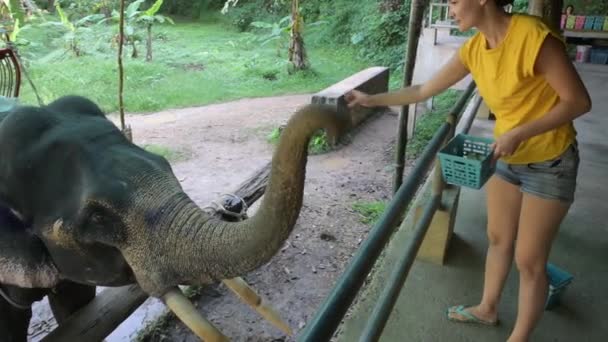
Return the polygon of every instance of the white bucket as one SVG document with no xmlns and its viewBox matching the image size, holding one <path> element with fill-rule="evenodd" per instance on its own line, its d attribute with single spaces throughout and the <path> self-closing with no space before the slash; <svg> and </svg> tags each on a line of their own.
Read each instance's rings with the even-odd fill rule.
<svg viewBox="0 0 608 342">
<path fill-rule="evenodd" d="M 575 61 L 581 63 L 588 63 L 590 58 L 591 47 L 593 46 L 589 45 L 577 45 L 576 48 L 576 54 Z"/>
</svg>

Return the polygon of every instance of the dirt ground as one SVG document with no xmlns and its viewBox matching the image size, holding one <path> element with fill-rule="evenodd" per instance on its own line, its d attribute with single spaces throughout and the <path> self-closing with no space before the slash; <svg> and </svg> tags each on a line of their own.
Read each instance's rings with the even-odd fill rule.
<svg viewBox="0 0 608 342">
<path fill-rule="evenodd" d="M 327 154 L 310 156 L 308 161 L 303 207 L 296 226 L 284 247 L 269 263 L 243 278 L 277 310 L 294 331 L 294 337 L 288 337 L 263 319 L 222 285 L 209 286 L 195 303 L 200 311 L 219 329 L 233 341 L 292 341 L 313 316 L 333 286 L 362 240 L 371 227 L 361 222 L 361 215 L 353 210 L 353 204 L 358 201 L 384 201 L 390 199 L 392 178 L 393 148 L 396 132 L 397 115 L 392 112 L 378 114 L 366 122 L 357 130 L 349 144 Z M 266 135 L 275 127 L 284 122 L 298 107 L 310 102 L 310 94 L 269 98 L 247 99 L 233 102 L 147 114 L 127 115 L 126 122 L 132 127 L 134 141 L 139 144 L 155 144 L 179 151 L 179 159 L 171 163 L 186 192 L 200 205 L 207 205 L 221 194 L 234 190 L 242 182 L 270 160 L 274 148 L 266 140 Z M 181 322 L 171 320 L 154 334 L 150 341 L 199 341 Z M 30 331 L 33 342 L 41 331 L 50 329 L 54 324 L 44 303 L 40 303 L 35 309 Z M 113 334 L 106 341 L 130 341 L 144 324 L 123 325 L 121 335 Z M 154 313 L 141 313 L 145 308 L 140 308 L 133 316 L 157 316 L 165 310 L 156 300 Z M 255 206 L 249 210 L 249 216 L 255 212 Z"/>
</svg>

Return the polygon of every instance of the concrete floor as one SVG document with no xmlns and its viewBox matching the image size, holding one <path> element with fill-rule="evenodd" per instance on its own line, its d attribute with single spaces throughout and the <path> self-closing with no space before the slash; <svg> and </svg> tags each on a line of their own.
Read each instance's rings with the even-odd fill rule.
<svg viewBox="0 0 608 342">
<path fill-rule="evenodd" d="M 579 70 L 592 97 L 593 107 L 591 112 L 576 120 L 581 159 L 576 200 L 564 222 L 553 246 L 550 262 L 574 275 L 574 280 L 563 295 L 561 306 L 551 311 L 546 311 L 533 336 L 532 341 L 608 341 L 608 106 L 608 66 L 579 65 Z M 455 323 L 445 320 L 445 310 L 450 305 L 478 303 L 481 295 L 484 265 L 487 242 L 485 233 L 486 219 L 485 192 L 462 189 L 454 236 L 449 249 L 446 265 L 442 266 L 418 261 L 414 263 L 380 341 L 505 341 L 515 322 L 517 306 L 518 275 L 514 266 L 507 280 L 499 310 L 500 326 L 492 327 Z M 357 341 L 392 267 L 407 241 L 410 231 L 403 227 L 394 236 L 368 285 L 360 295 L 337 335 L 338 341 Z M 477 135 L 491 134 L 491 121 L 477 120 L 469 133 Z"/>
</svg>

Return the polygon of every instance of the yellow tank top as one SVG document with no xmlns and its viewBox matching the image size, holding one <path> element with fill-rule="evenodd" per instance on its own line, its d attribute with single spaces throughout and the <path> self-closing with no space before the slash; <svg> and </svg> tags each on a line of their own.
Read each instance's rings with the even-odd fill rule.
<svg viewBox="0 0 608 342">
<path fill-rule="evenodd" d="M 534 66 L 537 55 L 546 36 L 552 34 L 563 42 L 563 38 L 552 30 L 538 17 L 525 14 L 513 14 L 504 40 L 494 49 L 487 48 L 485 37 L 479 32 L 464 43 L 459 50 L 460 59 L 471 74 L 483 99 L 496 118 L 494 133 L 495 138 L 516 127 L 544 116 L 559 100 L 558 94 L 542 76 L 534 73 Z M 501 159 L 507 163 L 520 164 L 542 161 L 557 157 L 573 142 L 576 132 L 572 123 L 568 123 L 557 128 L 523 141 L 512 155 Z"/>
</svg>

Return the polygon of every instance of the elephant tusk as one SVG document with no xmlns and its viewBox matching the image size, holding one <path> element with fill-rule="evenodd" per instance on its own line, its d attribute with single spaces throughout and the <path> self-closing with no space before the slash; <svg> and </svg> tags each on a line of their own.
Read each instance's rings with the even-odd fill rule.
<svg viewBox="0 0 608 342">
<path fill-rule="evenodd" d="M 165 304 L 171 311 L 175 313 L 178 318 L 201 339 L 206 342 L 226 342 L 230 340 L 224 335 L 199 313 L 194 306 L 182 292 L 179 288 L 174 288 L 161 297 Z"/>
<path fill-rule="evenodd" d="M 286 323 L 282 320 L 277 312 L 270 306 L 263 302 L 263 300 L 242 278 L 238 277 L 236 278 L 223 280 L 224 284 L 234 292 L 239 298 L 252 307 L 260 314 L 271 323 L 289 336 L 292 336 L 292 331 Z"/>
</svg>

